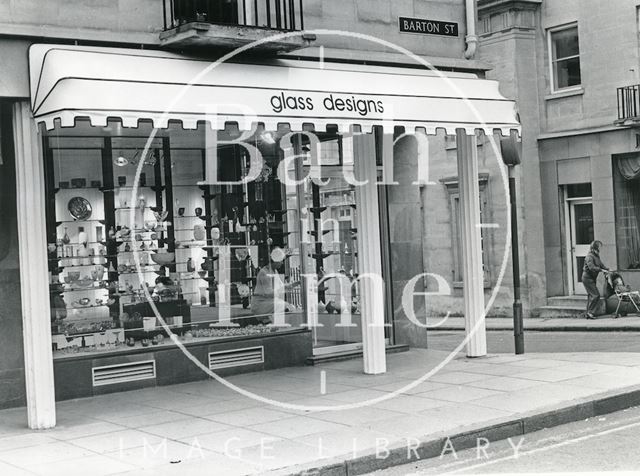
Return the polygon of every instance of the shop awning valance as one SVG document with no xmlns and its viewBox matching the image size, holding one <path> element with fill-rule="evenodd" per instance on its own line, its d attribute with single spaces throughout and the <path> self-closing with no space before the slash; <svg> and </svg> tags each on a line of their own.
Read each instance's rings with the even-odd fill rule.
<svg viewBox="0 0 640 476">
<path fill-rule="evenodd" d="M 208 121 L 214 128 L 223 129 L 226 122 L 237 122 L 242 129 L 249 121 L 263 123 L 268 130 L 276 129 L 279 124 L 288 123 L 293 130 L 301 130 L 306 123 L 321 130 L 332 124 L 344 131 L 355 125 L 368 130 L 374 125 L 381 125 L 388 130 L 400 125 L 410 131 L 420 127 L 432 134 L 440 127 L 452 133 L 458 128 L 464 128 L 470 133 L 478 129 L 491 133 L 498 128 L 504 134 L 519 128 L 514 102 L 506 99 L 498 91 L 498 82 L 480 79 L 470 74 L 448 73 L 444 75 L 416 69 L 327 64 L 286 60 L 274 60 L 267 64 L 216 63 L 170 53 L 142 50 L 49 45 L 33 45 L 30 50 L 30 74 L 31 104 L 35 119 L 51 130 L 58 119 L 62 127 L 74 126 L 76 118 L 88 118 L 94 126 L 106 126 L 108 118 L 120 118 L 125 127 L 136 127 L 139 120 L 151 120 L 155 127 L 167 128 L 169 121 L 179 120 L 186 129 L 196 128 L 199 121 Z"/>
</svg>

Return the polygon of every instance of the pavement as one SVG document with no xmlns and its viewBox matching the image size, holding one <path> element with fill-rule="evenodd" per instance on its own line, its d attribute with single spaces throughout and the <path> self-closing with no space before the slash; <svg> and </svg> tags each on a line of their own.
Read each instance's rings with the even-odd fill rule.
<svg viewBox="0 0 640 476">
<path fill-rule="evenodd" d="M 629 316 L 616 318 L 606 315 L 591 320 L 580 318 L 566 317 L 560 318 L 556 317 L 550 318 L 523 318 L 524 331 L 573 331 L 580 332 L 584 331 L 603 332 L 611 331 L 618 332 L 640 332 L 640 316 Z M 430 324 L 430 330 L 443 331 L 464 330 L 465 324 L 464 317 L 449 317 L 440 324 L 436 322 Z M 510 318 L 495 318 L 487 317 L 485 320 L 487 330 L 513 330 L 513 320 Z"/>
<path fill-rule="evenodd" d="M 441 457 L 428 459 L 377 471 L 368 474 L 378 476 L 419 476 L 447 474 L 493 474 L 517 475 L 535 474 L 562 475 L 595 474 L 636 475 L 640 474 L 640 453 L 629 449 L 640 447 L 640 406 L 605 415 L 594 417 L 550 428 L 502 441 L 480 440 L 475 447 L 461 451 L 448 451 Z"/>
<path fill-rule="evenodd" d="M 433 350 L 416 349 L 388 356 L 388 373 L 374 376 L 362 374 L 362 359 L 327 363 L 312 367 L 286 368 L 230 377 L 229 382 L 261 398 L 248 398 L 214 380 L 137 390 L 57 403 L 58 425 L 53 430 L 29 431 L 24 408 L 0 411 L 0 474 L 5 475 L 180 475 L 311 474 L 356 475 L 415 460 L 439 456 L 444 448 L 453 446 L 457 451 L 474 446 L 480 437 L 495 441 L 615 411 L 640 404 L 640 353 L 578 352 L 516 355 L 498 354 L 472 359 Z M 425 372 L 438 370 L 426 380 Z M 452 360 L 437 370 L 448 357 Z"/>
</svg>

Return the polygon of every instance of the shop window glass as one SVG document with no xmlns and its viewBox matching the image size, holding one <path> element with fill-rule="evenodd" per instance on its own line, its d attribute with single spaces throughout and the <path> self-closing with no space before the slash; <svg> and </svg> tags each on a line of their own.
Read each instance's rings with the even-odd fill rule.
<svg viewBox="0 0 640 476">
<path fill-rule="evenodd" d="M 580 57 L 578 31 L 577 24 L 569 27 L 550 32 L 550 54 L 552 66 L 552 79 L 554 91 L 578 86 L 581 84 Z"/>
<path fill-rule="evenodd" d="M 322 328 L 313 331 L 315 346 L 356 345 L 361 341 L 358 271 L 358 241 L 355 189 L 345 178 L 344 168 L 354 173 L 354 137 L 332 133 L 316 133 L 312 141 L 307 134 L 289 133 L 286 144 L 282 143 L 285 133 L 257 131 L 247 141 L 260 152 L 263 161 L 256 180 L 241 183 L 251 170 L 251 161 L 246 148 L 228 143 L 234 131 L 213 131 L 218 142 L 208 147 L 204 126 L 191 132 L 177 128 L 159 132 L 145 151 L 149 133 L 144 127 L 125 132 L 119 127 L 94 128 L 80 121 L 76 128 L 56 129 L 46 134 L 44 145 L 53 355 L 61 359 L 71 354 L 117 352 L 171 344 L 166 328 L 187 342 L 304 328 L 311 298 Z M 287 175 L 297 182 L 281 181 L 280 166 L 285 155 L 308 155 L 301 161 L 288 161 Z M 315 296 L 302 290 L 303 275 L 316 274 L 319 282 Z M 351 310 L 354 326 L 339 328 L 342 308 Z M 217 183 L 209 183 L 212 165 L 217 165 Z M 341 285 L 344 276 L 349 292 Z M 372 134 L 361 140 L 374 140 Z"/>
<path fill-rule="evenodd" d="M 245 147 L 218 145 L 210 158 L 203 144 L 204 131 L 174 131 L 155 138 L 145 152 L 146 135 L 134 129 L 129 136 L 110 136 L 101 129 L 84 126 L 82 134 L 71 131 L 53 131 L 45 141 L 45 166 L 46 174 L 52 340 L 56 356 L 86 352 L 100 352 L 161 345 L 168 336 L 148 299 L 147 292 L 164 323 L 175 333 L 186 340 L 272 332 L 279 330 L 278 323 L 301 328 L 304 320 L 303 300 L 298 284 L 301 272 L 298 194 L 295 187 L 281 183 L 276 172 L 282 156 L 278 140 L 262 140 L 257 132 L 251 144 L 259 150 L 264 161 L 258 179 L 248 183 L 239 183 L 249 171 L 250 161 Z M 206 171 L 212 160 L 217 162 L 219 180 L 238 182 L 230 185 L 208 184 Z M 282 321 L 274 322 L 276 308 L 282 312 Z M 228 139 L 221 130 L 219 139 Z"/>
<path fill-rule="evenodd" d="M 640 269 L 640 173 L 640 157 L 637 153 L 613 158 L 613 170 L 616 240 L 618 263 L 619 269 Z"/>
</svg>

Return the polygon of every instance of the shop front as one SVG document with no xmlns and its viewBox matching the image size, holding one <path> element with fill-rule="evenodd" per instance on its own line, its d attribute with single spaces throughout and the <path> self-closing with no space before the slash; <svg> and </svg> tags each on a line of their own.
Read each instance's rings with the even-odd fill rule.
<svg viewBox="0 0 640 476">
<path fill-rule="evenodd" d="M 415 139 L 438 133 L 457 136 L 466 283 L 482 282 L 477 179 L 476 131 L 508 133 L 518 127 L 512 102 L 499 95 L 496 84 L 468 74 L 440 75 L 423 70 L 275 61 L 268 64 L 219 63 L 171 54 L 134 50 L 35 45 L 30 50 L 31 104 L 15 103 L 14 114 L 19 208 L 31 212 L 19 216 L 25 349 L 30 427 L 39 428 L 55 425 L 54 400 L 199 379 L 284 366 L 303 365 L 311 356 L 361 348 L 366 374 L 385 373 L 385 347 L 398 342 L 394 335 L 397 310 L 429 292 L 413 283 L 399 295 L 393 292 L 386 189 L 391 186 L 429 186 L 428 141 Z M 470 330 L 483 316 L 482 286 L 465 286 L 466 314 Z M 416 161 L 415 180 L 404 185 L 394 181 L 394 162 Z M 408 137 L 418 144 L 412 157 L 393 152 L 395 142 Z M 470 340 L 470 356 L 486 353 L 482 331 Z"/>
</svg>

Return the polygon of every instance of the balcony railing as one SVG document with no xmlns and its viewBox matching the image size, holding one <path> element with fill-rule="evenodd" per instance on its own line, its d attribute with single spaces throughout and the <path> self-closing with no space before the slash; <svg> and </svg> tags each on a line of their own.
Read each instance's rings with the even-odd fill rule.
<svg viewBox="0 0 640 476">
<path fill-rule="evenodd" d="M 617 88 L 618 120 L 619 121 L 624 121 L 629 119 L 638 118 L 640 110 L 640 85 L 633 85 Z"/>
<path fill-rule="evenodd" d="M 283 31 L 295 31 L 304 29 L 303 16 L 303 0 L 163 0 L 164 27 L 165 31 L 178 27 L 184 24 L 196 22 L 223 25 L 252 27 Z"/>
</svg>

